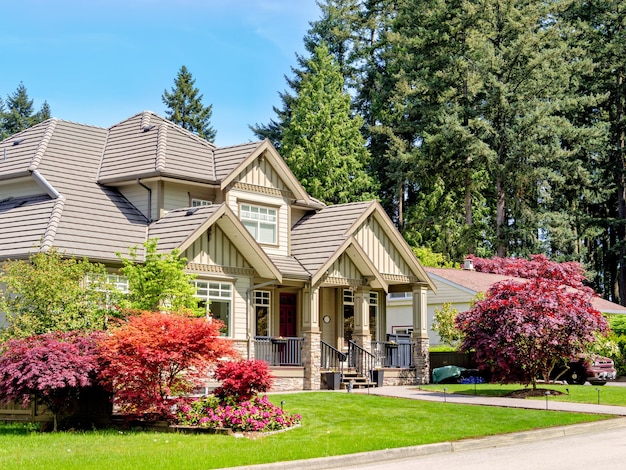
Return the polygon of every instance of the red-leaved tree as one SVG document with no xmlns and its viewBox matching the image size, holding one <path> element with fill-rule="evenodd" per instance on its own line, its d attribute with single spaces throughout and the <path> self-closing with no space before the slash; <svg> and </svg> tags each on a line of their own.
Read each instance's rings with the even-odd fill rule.
<svg viewBox="0 0 626 470">
<path fill-rule="evenodd" d="M 68 406 L 72 398 L 78 394 L 81 388 L 93 386 L 96 382 L 99 369 L 99 361 L 97 343 L 101 336 L 99 332 L 87 334 L 75 332 L 65 333 L 59 332 L 32 336 L 21 339 L 12 339 L 3 344 L 3 351 L 0 357 L 0 402 L 20 402 L 25 406 L 33 399 L 39 400 L 48 407 L 54 416 L 54 431 L 57 431 L 57 416 Z"/>
<path fill-rule="evenodd" d="M 221 322 L 174 313 L 142 312 L 131 317 L 101 342 L 101 355 L 105 362 L 100 376 L 109 383 L 115 395 L 115 402 L 126 416 L 148 419 L 169 419 L 172 415 L 172 407 L 180 396 L 187 394 L 205 378 L 218 359 L 236 355 L 230 343 L 220 336 Z"/>
<path fill-rule="evenodd" d="M 476 257 L 469 254 L 467 258 L 472 260 L 474 268 L 477 271 L 529 279 L 541 278 L 559 282 L 561 284 L 576 287 L 582 286 L 586 276 L 582 264 L 575 262 L 557 262 L 549 260 L 545 255 L 539 254 L 532 255 L 530 260 L 523 258 L 510 258 L 494 257 L 490 259 Z"/>
<path fill-rule="evenodd" d="M 584 352 L 586 345 L 594 340 L 594 333 L 605 333 L 608 327 L 606 320 L 591 304 L 593 291 L 581 285 L 575 288 L 565 286 L 561 279 L 534 278 L 524 282 L 509 280 L 494 284 L 489 290 L 485 298 L 476 302 L 469 311 L 459 313 L 455 323 L 465 336 L 460 350 L 475 351 L 477 362 L 483 367 L 491 369 L 494 379 L 505 382 L 519 382 L 535 386 L 538 376 L 548 380 L 552 369 L 560 361 L 572 358 Z"/>
<path fill-rule="evenodd" d="M 250 399 L 258 394 L 270 390 L 273 380 L 266 362 L 258 360 L 239 360 L 220 363 L 217 367 L 215 373 L 216 380 L 222 381 L 222 384 L 212 393 L 223 400 L 232 399 L 236 404 Z"/>
</svg>

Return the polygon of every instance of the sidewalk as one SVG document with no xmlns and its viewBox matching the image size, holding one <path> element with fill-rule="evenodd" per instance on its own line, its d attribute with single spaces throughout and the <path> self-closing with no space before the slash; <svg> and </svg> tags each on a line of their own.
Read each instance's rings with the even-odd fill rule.
<svg viewBox="0 0 626 470">
<path fill-rule="evenodd" d="M 431 401 L 475 405 L 506 407 L 532 409 L 546 409 L 556 411 L 578 412 L 596 414 L 603 414 L 621 416 L 626 416 L 626 407 L 605 405 L 575 403 L 551 401 L 549 395 L 546 406 L 546 400 L 536 399 L 521 399 L 501 397 L 485 397 L 470 395 L 463 395 L 420 390 L 418 386 L 413 385 L 409 386 L 386 386 L 378 388 L 371 388 L 368 393 L 375 395 Z M 357 389 L 353 393 L 368 394 L 366 389 Z"/>
<path fill-rule="evenodd" d="M 440 453 L 455 452 L 472 449 L 512 445 L 517 443 L 528 442 L 608 429 L 626 427 L 626 417 L 610 420 L 544 429 L 449 442 L 391 449 L 353 454 L 303 460 L 289 461 L 232 468 L 231 470 L 253 469 L 258 470 L 313 470 L 350 467 L 394 460 Z M 546 400 L 536 400 L 447 394 L 421 390 L 415 385 L 409 386 L 387 386 L 368 389 L 355 389 L 352 393 L 441 402 L 474 405 L 508 407 L 546 410 Z M 548 396 L 548 410 L 626 416 L 626 407 L 571 403 L 551 401 Z M 330 393 L 348 393 L 344 390 Z"/>
</svg>

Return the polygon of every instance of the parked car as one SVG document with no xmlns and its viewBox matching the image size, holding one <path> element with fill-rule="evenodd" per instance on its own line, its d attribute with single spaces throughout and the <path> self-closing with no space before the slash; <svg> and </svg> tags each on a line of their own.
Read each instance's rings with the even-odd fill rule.
<svg viewBox="0 0 626 470">
<path fill-rule="evenodd" d="M 582 356 L 574 360 L 570 361 L 567 366 L 555 367 L 552 374 L 552 378 L 564 380 L 571 384 L 584 384 L 587 380 L 593 385 L 605 385 L 607 381 L 615 380 L 617 375 L 614 366 L 614 362 L 609 358 L 601 356 L 586 357 Z"/>
</svg>

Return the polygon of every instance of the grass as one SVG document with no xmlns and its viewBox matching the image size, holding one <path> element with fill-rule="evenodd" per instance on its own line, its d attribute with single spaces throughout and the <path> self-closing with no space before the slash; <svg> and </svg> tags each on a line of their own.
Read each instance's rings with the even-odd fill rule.
<svg viewBox="0 0 626 470">
<path fill-rule="evenodd" d="M 93 431 L 85 432 L 36 433 L 16 425 L 0 425 L 0 468 L 5 470 L 20 469 L 97 469 L 136 470 L 160 468 L 193 470 L 225 467 L 318 457 L 432 443 L 598 420 L 606 417 L 580 414 L 448 404 L 346 393 L 311 392 L 294 394 L 271 395 L 272 402 L 279 403 L 284 400 L 286 410 L 303 415 L 303 426 L 286 432 L 252 439 L 215 435 L 162 434 L 146 432 Z"/>
<path fill-rule="evenodd" d="M 549 401 L 558 401 L 579 403 L 598 404 L 598 397 L 602 405 L 626 406 L 626 387 L 610 386 L 574 385 L 569 385 L 545 384 L 541 383 L 536 387 L 544 389 L 559 391 L 563 395 L 550 395 Z M 525 387 L 519 384 L 478 384 L 475 391 L 474 385 L 458 384 L 433 384 L 420 387 L 423 390 L 429 390 L 441 392 L 446 388 L 446 393 L 471 394 L 475 393 L 482 396 L 504 396 L 513 391 L 519 390 Z M 542 397 L 528 399 L 545 399 Z"/>
</svg>

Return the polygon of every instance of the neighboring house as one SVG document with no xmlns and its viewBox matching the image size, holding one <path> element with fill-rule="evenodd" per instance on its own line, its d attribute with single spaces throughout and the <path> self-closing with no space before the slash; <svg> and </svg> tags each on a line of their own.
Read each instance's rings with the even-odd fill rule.
<svg viewBox="0 0 626 470">
<path fill-rule="evenodd" d="M 411 306 L 408 321 L 413 327 L 411 371 L 402 375 L 420 383 L 428 381 L 428 337 L 426 325 L 427 290 L 434 290 L 433 283 L 377 201 L 327 206 L 309 196 L 269 141 L 219 148 L 151 112 L 142 112 L 108 129 L 51 119 L 0 142 L 0 260 L 28 258 L 31 253 L 53 247 L 67 254 L 105 263 L 113 275 L 121 264 L 115 252 L 128 256 L 128 247 L 140 246 L 148 239 L 157 238 L 160 252 L 179 249 L 188 262 L 188 271 L 196 275 L 197 294 L 207 306 L 208 314 L 225 322 L 224 333 L 247 358 L 261 358 L 276 366 L 277 388 L 319 389 L 321 371 L 349 351 L 351 365 L 368 364 L 374 340 L 385 340 L 386 302 L 388 292 L 409 292 Z"/>
<path fill-rule="evenodd" d="M 469 310 L 470 304 L 475 298 L 478 293 L 486 293 L 493 284 L 504 280 L 513 279 L 523 283 L 524 279 L 504 275 L 479 272 L 472 269 L 457 269 L 424 267 L 436 287 L 436 293 L 428 295 L 428 304 L 427 325 L 430 343 L 434 346 L 443 344 L 442 340 L 432 329 L 435 311 L 442 308 L 445 303 L 450 303 L 452 307 L 460 312 Z M 392 334 L 404 333 L 412 331 L 411 320 L 411 307 L 403 293 L 396 294 L 392 293 L 388 297 L 387 318 L 387 333 Z M 626 307 L 611 302 L 596 296 L 592 302 L 595 308 L 604 314 L 626 314 Z"/>
</svg>

